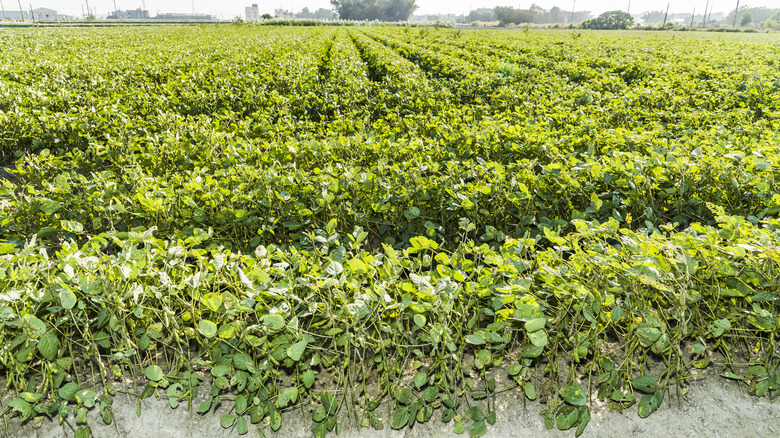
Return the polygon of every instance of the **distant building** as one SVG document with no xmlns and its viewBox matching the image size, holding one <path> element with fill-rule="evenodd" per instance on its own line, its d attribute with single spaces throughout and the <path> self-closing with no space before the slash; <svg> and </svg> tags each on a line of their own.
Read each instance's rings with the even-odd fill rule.
<svg viewBox="0 0 780 438">
<path fill-rule="evenodd" d="M 247 22 L 258 21 L 260 18 L 259 9 L 258 4 L 252 4 L 252 6 L 250 7 L 245 7 L 245 18 Z"/>
<path fill-rule="evenodd" d="M 139 8 L 135 10 L 127 10 L 123 11 L 121 10 L 115 11 L 108 15 L 108 19 L 131 20 L 141 20 L 150 19 L 149 10 L 143 10 Z"/>
<path fill-rule="evenodd" d="M 294 18 L 294 14 L 290 12 L 283 9 L 275 9 L 274 14 L 274 18 L 279 19 L 290 19 Z"/>
<path fill-rule="evenodd" d="M 45 8 L 32 9 L 32 15 L 29 10 L 23 11 L 5 11 L 0 14 L 0 19 L 15 21 L 34 21 L 55 20 L 67 20 L 72 18 L 62 14 L 58 14 L 56 10 Z"/>
<path fill-rule="evenodd" d="M 210 15 L 205 14 L 189 13 L 166 13 L 160 14 L 158 13 L 154 19 L 160 20 L 181 21 L 214 21 L 214 17 Z"/>
</svg>

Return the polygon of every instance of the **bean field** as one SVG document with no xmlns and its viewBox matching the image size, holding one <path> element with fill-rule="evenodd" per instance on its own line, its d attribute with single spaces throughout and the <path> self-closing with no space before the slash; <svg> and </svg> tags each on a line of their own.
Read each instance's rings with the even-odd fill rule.
<svg viewBox="0 0 780 438">
<path fill-rule="evenodd" d="M 291 27 L 214 25 L 197 27 L 0 30 L 0 377 L 3 415 L 33 422 L 52 417 L 81 438 L 92 435 L 85 415 L 94 409 L 107 424 L 113 421 L 112 401 L 118 392 L 165 399 L 173 409 L 185 409 L 199 391 L 206 401 L 190 407 L 200 415 L 213 415 L 218 405 L 233 406 L 219 421 L 234 434 L 284 432 L 283 412 L 304 411 L 317 438 L 336 432 L 346 415 L 365 427 L 403 429 L 428 421 L 444 421 L 456 432 L 479 438 L 496 420 L 495 394 L 512 390 L 544 406 L 544 424 L 579 435 L 586 429 L 595 399 L 648 417 L 674 392 L 684 391 L 689 377 L 705 369 L 744 383 L 752 395 L 774 399 L 780 394 L 780 308 L 780 38 L 777 33 L 744 35 L 662 32 L 499 31 L 370 26 Z"/>
</svg>

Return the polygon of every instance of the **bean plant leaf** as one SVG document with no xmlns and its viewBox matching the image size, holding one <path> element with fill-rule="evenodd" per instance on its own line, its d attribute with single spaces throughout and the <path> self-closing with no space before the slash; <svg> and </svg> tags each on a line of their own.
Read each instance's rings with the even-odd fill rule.
<svg viewBox="0 0 780 438">
<path fill-rule="evenodd" d="M 563 430 L 567 430 L 575 426 L 579 420 L 579 411 L 577 407 L 569 405 L 562 405 L 559 409 L 555 417 L 558 429 Z"/>
<path fill-rule="evenodd" d="M 296 362 L 300 360 L 308 344 L 308 340 L 303 340 L 291 345 L 287 350 L 286 353 L 289 358 Z"/>
<path fill-rule="evenodd" d="M 37 345 L 37 348 L 41 355 L 48 360 L 52 360 L 55 359 L 57 352 L 59 348 L 59 342 L 58 337 L 50 333 L 47 333 L 40 338 Z"/>
<path fill-rule="evenodd" d="M 163 371 L 159 366 L 155 365 L 150 365 L 145 368 L 145 374 L 148 379 L 152 381 L 157 382 L 163 379 L 164 375 Z"/>
<path fill-rule="evenodd" d="M 584 406 L 587 401 L 587 394 L 585 393 L 577 382 L 573 382 L 563 387 L 560 391 L 560 395 L 568 403 L 575 406 Z"/>
<path fill-rule="evenodd" d="M 201 334 L 207 338 L 213 338 L 217 333 L 217 325 L 213 322 L 207 319 L 203 319 L 198 322 L 198 329 Z"/>
</svg>

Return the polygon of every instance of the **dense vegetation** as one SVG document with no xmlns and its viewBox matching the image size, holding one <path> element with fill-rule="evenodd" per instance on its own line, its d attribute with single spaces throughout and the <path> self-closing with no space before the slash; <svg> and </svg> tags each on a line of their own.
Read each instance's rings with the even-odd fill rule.
<svg viewBox="0 0 780 438">
<path fill-rule="evenodd" d="M 152 29 L 27 29 L 0 33 L 0 250 L 0 369 L 13 398 L 2 406 L 24 418 L 77 416 L 79 436 L 89 435 L 85 413 L 96 406 L 105 422 L 112 422 L 111 398 L 131 381 L 140 397 L 164 396 L 174 408 L 206 387 L 210 398 L 196 409 L 203 414 L 229 402 L 234 409 L 220 421 L 244 434 L 251 423 L 278 431 L 284 410 L 302 407 L 312 414 L 313 435 L 324 436 L 348 410 L 365 426 L 403 428 L 435 417 L 479 437 L 496 418 L 493 399 L 507 381 L 530 399 L 546 399 L 545 424 L 582 433 L 590 418 L 589 402 L 599 397 L 620 410 L 634 405 L 643 418 L 658 408 L 670 388 L 682 392 L 692 371 L 708 368 L 748 384 L 752 394 L 774 398 L 780 393 L 778 326 L 780 173 L 780 50 L 768 35 L 659 35 L 616 33 L 470 32 L 425 28 L 223 27 Z"/>
</svg>

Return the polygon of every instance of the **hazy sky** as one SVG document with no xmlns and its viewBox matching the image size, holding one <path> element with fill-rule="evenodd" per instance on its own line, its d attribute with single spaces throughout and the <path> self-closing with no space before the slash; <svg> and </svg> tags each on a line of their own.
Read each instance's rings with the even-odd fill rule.
<svg viewBox="0 0 780 438">
<path fill-rule="evenodd" d="M 26 10 L 31 3 L 33 8 L 46 7 L 70 15 L 81 15 L 82 7 L 87 3 L 99 15 L 105 15 L 114 9 L 114 3 L 121 9 L 133 9 L 145 6 L 153 14 L 157 12 L 193 12 L 193 2 L 196 11 L 211 14 L 227 19 L 244 14 L 244 7 L 258 2 L 261 12 L 272 13 L 277 7 L 298 12 L 304 7 L 314 10 L 322 7 L 331 8 L 330 0 L 221 0 L 217 1 L 195 0 L 21 0 L 22 5 Z M 510 6 L 528 8 L 534 2 L 517 0 L 417 0 L 419 7 L 416 14 L 447 13 L 458 14 L 467 13 L 471 9 L 499 6 Z M 576 0 L 576 10 L 589 10 L 594 14 L 617 9 L 626 10 L 629 5 L 629 0 Z M 691 12 L 695 8 L 698 14 L 704 11 L 706 0 L 671 0 L 670 12 Z M 629 12 L 638 13 L 645 11 L 665 9 L 667 1 L 632 0 Z M 535 0 L 536 4 L 548 9 L 554 6 L 571 11 L 573 0 Z M 736 0 L 710 0 L 710 6 L 714 5 L 714 11 L 731 11 L 736 5 Z M 780 7 L 780 0 L 742 0 L 739 5 L 775 7 Z M 7 10 L 18 10 L 18 0 L 0 0 Z"/>
</svg>

